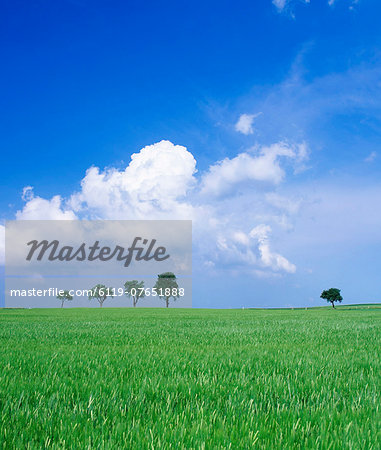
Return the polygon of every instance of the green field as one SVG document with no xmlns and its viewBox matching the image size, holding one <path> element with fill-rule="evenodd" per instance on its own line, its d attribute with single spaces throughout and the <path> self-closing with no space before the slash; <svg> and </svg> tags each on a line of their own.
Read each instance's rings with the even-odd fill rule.
<svg viewBox="0 0 381 450">
<path fill-rule="evenodd" d="M 377 449 L 381 448 L 380 395 L 380 348 L 381 308 L 369 306 L 284 310 L 79 309 L 29 310 L 0 310 L 0 444 L 1 448 L 171 448 L 330 448 Z"/>
</svg>

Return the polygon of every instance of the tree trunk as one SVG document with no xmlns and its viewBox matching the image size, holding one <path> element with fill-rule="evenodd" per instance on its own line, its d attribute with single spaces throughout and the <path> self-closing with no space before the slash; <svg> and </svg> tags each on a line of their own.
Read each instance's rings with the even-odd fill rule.
<svg viewBox="0 0 381 450">
<path fill-rule="evenodd" d="M 166 301 L 166 306 L 168 309 L 169 305 L 169 299 L 167 296 Z"/>
<path fill-rule="evenodd" d="M 335 308 L 334 303 L 335 302 L 330 302 L 332 303 L 332 307 Z"/>
<path fill-rule="evenodd" d="M 103 301 L 99 301 L 100 307 L 101 309 L 103 306 Z"/>
<path fill-rule="evenodd" d="M 136 299 L 133 299 L 133 307 L 136 307 L 137 301 Z"/>
<path fill-rule="evenodd" d="M 63 308 L 64 304 L 64 300 L 62 300 L 61 303 L 61 308 Z"/>
</svg>

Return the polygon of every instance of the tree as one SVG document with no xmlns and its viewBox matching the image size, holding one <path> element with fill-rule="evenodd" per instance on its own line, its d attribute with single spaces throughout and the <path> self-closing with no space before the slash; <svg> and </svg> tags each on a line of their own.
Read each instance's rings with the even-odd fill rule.
<svg viewBox="0 0 381 450">
<path fill-rule="evenodd" d="M 114 289 L 101 284 L 98 284 L 92 288 L 89 296 L 89 300 L 96 299 L 99 303 L 102 308 L 103 304 L 107 297 L 115 297 L 112 293 Z"/>
<path fill-rule="evenodd" d="M 144 285 L 144 281 L 138 282 L 137 280 L 133 280 L 131 281 L 127 281 L 124 285 L 125 289 L 125 293 L 127 297 L 132 299 L 133 305 L 135 308 L 139 300 L 140 299 L 145 297 Z"/>
<path fill-rule="evenodd" d="M 179 286 L 178 286 L 175 274 L 171 272 L 166 272 L 159 275 L 154 288 L 159 296 L 159 297 L 165 300 L 166 305 L 167 309 L 169 306 L 169 302 L 170 298 L 176 299 L 179 298 Z"/>
<path fill-rule="evenodd" d="M 63 308 L 64 304 L 64 303 L 67 299 L 69 301 L 73 300 L 73 296 L 71 296 L 68 290 L 63 290 L 65 291 L 60 291 L 56 298 L 60 300 L 61 300 L 61 308 Z"/>
<path fill-rule="evenodd" d="M 323 299 L 326 299 L 328 303 L 331 303 L 333 308 L 335 307 L 333 303 L 337 302 L 341 303 L 343 299 L 340 292 L 341 292 L 340 289 L 334 288 L 330 288 L 329 290 L 325 290 L 322 292 L 320 297 Z"/>
</svg>

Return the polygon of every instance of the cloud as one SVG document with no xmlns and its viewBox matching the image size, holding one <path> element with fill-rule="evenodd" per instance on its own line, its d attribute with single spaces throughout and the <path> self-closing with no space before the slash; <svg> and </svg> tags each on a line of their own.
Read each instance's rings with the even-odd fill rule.
<svg viewBox="0 0 381 450">
<path fill-rule="evenodd" d="M 27 186 L 23 188 L 22 196 L 22 200 L 27 201 L 28 201 L 34 198 L 33 187 L 31 186 Z"/>
<path fill-rule="evenodd" d="M 349 9 L 352 10 L 354 9 L 354 5 L 358 4 L 359 2 L 359 0 L 352 0 L 351 5 L 350 3 Z M 328 0 L 328 5 L 330 6 L 334 6 L 336 4 L 337 0 Z"/>
<path fill-rule="evenodd" d="M 273 5 L 275 6 L 278 11 L 278 12 L 282 12 L 294 3 L 297 3 L 293 0 L 272 0 Z M 304 0 L 304 3 L 309 4 L 310 2 L 310 0 Z"/>
<path fill-rule="evenodd" d="M 155 144 L 144 147 L 140 152 L 132 155 L 130 164 L 122 171 L 113 168 L 102 171 L 95 166 L 88 169 L 84 178 L 81 183 L 81 191 L 73 195 L 68 203 L 76 211 L 91 211 L 95 217 L 110 218 L 158 218 L 166 214 L 172 214 L 179 218 L 187 214 L 188 205 L 181 201 L 195 184 L 196 161 L 191 153 L 183 146 L 176 145 L 164 140 Z"/>
<path fill-rule="evenodd" d="M 365 158 L 365 160 L 364 161 L 368 163 L 369 163 L 373 162 L 376 158 L 377 156 L 377 152 L 373 151 Z"/>
<path fill-rule="evenodd" d="M 340 72 L 328 73 L 311 77 L 306 57 L 316 56 L 316 44 L 305 45 L 296 57 L 286 78 L 279 83 L 268 87 L 254 86 L 248 94 L 240 98 L 234 106 L 235 111 L 262 111 L 266 120 L 261 121 L 259 134 L 261 142 L 270 143 L 282 141 L 287 137 L 288 142 L 300 142 L 307 139 L 310 147 L 317 150 L 316 155 L 322 151 L 326 152 L 330 147 L 335 148 L 336 157 L 341 159 L 344 165 L 348 163 L 348 146 L 353 146 L 353 134 L 357 136 L 359 146 L 364 149 L 365 154 L 377 149 L 375 130 L 379 129 L 381 122 L 381 98 L 380 93 L 381 59 L 376 55 L 371 58 L 372 62 L 358 64 Z M 336 125 L 336 120 L 345 120 L 347 127 L 341 128 Z M 231 120 L 228 113 L 220 120 L 227 122 Z"/>
<path fill-rule="evenodd" d="M 288 178 L 296 177 L 292 168 L 305 153 L 303 149 L 305 144 L 291 145 L 280 143 L 258 149 L 253 153 L 246 152 L 242 162 L 240 155 L 226 161 L 228 177 L 223 169 L 221 174 L 212 169 L 221 167 L 221 163 L 213 164 L 204 175 L 197 176 L 195 158 L 185 147 L 162 141 L 135 153 L 129 165 L 124 170 L 90 168 L 81 182 L 81 189 L 66 200 L 58 195 L 45 199 L 35 195 L 29 186 L 24 192 L 25 207 L 15 215 L 19 219 L 154 219 L 193 219 L 194 261 L 195 271 L 232 274 L 238 273 L 256 277 L 267 278 L 295 273 L 297 264 L 303 270 L 299 255 L 319 255 L 339 249 L 347 250 L 349 244 L 368 245 L 380 242 L 381 215 L 377 207 L 381 190 L 380 186 L 353 185 L 354 179 L 320 179 L 318 184 L 298 178 L 291 183 L 281 184 Z M 217 197 L 202 191 L 206 187 L 205 178 L 210 181 L 210 173 L 218 178 L 218 186 L 226 193 Z M 0 261 L 4 253 L 4 243 L 0 238 Z M 255 168 L 242 173 L 242 169 L 251 163 Z M 256 171 L 258 157 L 263 171 Z M 263 182 L 264 173 L 270 174 L 264 178 L 268 181 Z M 166 159 L 166 165 L 162 164 L 161 158 Z M 226 191 L 221 179 L 227 185 Z M 265 171 L 270 164 L 271 170 Z M 0 233 L 5 233 L 2 226 Z"/>
<path fill-rule="evenodd" d="M 274 5 L 278 10 L 278 11 L 282 11 L 285 7 L 287 2 L 287 0 L 273 0 L 272 2 Z"/>
<path fill-rule="evenodd" d="M 275 271 L 284 271 L 290 273 L 294 273 L 296 270 L 296 266 L 288 261 L 286 258 L 279 254 L 271 251 L 269 241 L 269 234 L 271 233 L 271 229 L 268 225 L 260 224 L 251 230 L 250 235 L 253 238 L 257 240 L 262 263 L 264 267 L 269 267 Z"/>
<path fill-rule="evenodd" d="M 235 125 L 235 130 L 245 135 L 248 135 L 253 134 L 254 131 L 252 126 L 253 124 L 254 119 L 260 115 L 262 113 L 258 113 L 256 114 L 242 114 L 239 118 L 239 119 Z"/>
<path fill-rule="evenodd" d="M 193 219 L 194 249 L 196 265 L 208 270 L 231 271 L 238 270 L 242 273 L 257 274 L 256 269 L 263 276 L 263 271 L 292 273 L 293 265 L 284 257 L 270 250 L 270 239 L 268 235 L 260 241 L 249 232 L 264 221 L 279 229 L 288 229 L 288 217 L 296 211 L 286 198 L 271 193 L 272 189 L 284 179 L 287 171 L 282 166 L 287 158 L 296 164 L 304 153 L 303 146 L 280 143 L 257 149 L 256 153 L 242 153 L 231 159 L 212 165 L 203 176 L 197 176 L 195 157 L 184 147 L 164 140 L 149 146 L 132 155 L 130 163 L 122 170 L 111 168 L 102 170 L 97 167 L 89 168 L 81 182 L 81 189 L 70 196 L 66 201 L 57 195 L 48 200 L 34 195 L 32 187 L 28 186 L 23 190 L 24 208 L 15 215 L 18 219 Z M 252 193 L 250 184 L 254 181 L 265 182 Z M 239 184 L 245 194 L 236 197 L 235 187 Z"/>
<path fill-rule="evenodd" d="M 74 220 L 77 218 L 74 212 L 62 204 L 62 199 L 58 194 L 49 200 L 33 196 L 32 188 L 29 186 L 23 190 L 23 199 L 27 200 L 23 210 L 17 212 L 15 217 L 19 220 Z M 25 196 L 25 192 L 28 192 L 28 196 Z"/>
<path fill-rule="evenodd" d="M 292 146 L 281 142 L 270 146 L 261 148 L 257 154 L 242 153 L 231 159 L 227 158 L 211 166 L 206 174 L 202 177 L 202 193 L 208 195 L 219 196 L 227 193 L 243 183 L 258 182 L 265 182 L 277 185 L 285 178 L 285 171 L 281 166 L 280 158 L 286 158 L 293 159 L 299 163 L 305 159 L 307 154 L 305 144 L 301 144 L 297 146 Z"/>
<path fill-rule="evenodd" d="M 301 199 L 294 199 L 286 197 L 274 192 L 266 193 L 266 199 L 269 204 L 272 205 L 278 209 L 285 211 L 290 214 L 295 214 L 299 211 L 301 204 Z"/>
<path fill-rule="evenodd" d="M 233 270 L 241 273 L 245 273 L 245 269 L 252 269 L 254 274 L 262 278 L 266 272 L 270 276 L 281 273 L 295 273 L 297 267 L 288 261 L 285 257 L 272 251 L 270 247 L 270 238 L 271 228 L 269 225 L 261 224 L 255 227 L 248 233 L 241 231 L 225 232 L 217 235 L 217 253 L 214 254 L 213 266 L 218 265 L 226 266 Z"/>
</svg>

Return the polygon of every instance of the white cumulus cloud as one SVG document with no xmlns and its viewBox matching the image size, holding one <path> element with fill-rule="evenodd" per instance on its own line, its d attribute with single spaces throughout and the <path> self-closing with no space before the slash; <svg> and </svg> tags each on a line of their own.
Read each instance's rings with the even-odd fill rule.
<svg viewBox="0 0 381 450">
<path fill-rule="evenodd" d="M 74 212 L 64 205 L 61 196 L 58 195 L 54 196 L 49 200 L 39 197 L 34 196 L 32 188 L 29 186 L 24 189 L 22 198 L 27 202 L 21 211 L 17 211 L 16 216 L 17 220 L 73 220 L 77 218 Z"/>
<path fill-rule="evenodd" d="M 240 184 L 255 181 L 278 184 L 285 178 L 285 171 L 281 166 L 280 158 L 284 157 L 296 160 L 299 164 L 300 160 L 300 153 L 305 158 L 305 145 L 295 146 L 291 146 L 285 143 L 277 143 L 268 147 L 264 147 L 256 154 L 246 153 L 242 153 L 231 159 L 227 158 L 211 166 L 206 174 L 202 177 L 202 194 L 218 196 L 227 193 Z"/>
<path fill-rule="evenodd" d="M 185 147 L 164 140 L 155 144 L 144 147 L 140 152 L 132 155 L 130 164 L 122 171 L 113 168 L 102 171 L 96 167 L 89 168 L 81 183 L 81 191 L 73 195 L 70 200 L 70 204 L 74 210 L 79 211 L 85 210 L 93 212 L 96 217 L 111 218 L 159 218 L 163 214 L 174 214 L 178 218 L 185 214 L 190 207 L 181 200 L 194 185 L 196 181 L 194 177 L 196 162 L 193 156 Z"/>
<path fill-rule="evenodd" d="M 271 227 L 267 225 L 261 224 L 251 230 L 251 231 L 249 236 L 257 240 L 262 263 L 265 267 L 269 267 L 275 271 L 283 271 L 293 273 L 296 271 L 296 266 L 288 261 L 286 258 L 279 254 L 274 252 L 270 249 L 269 239 L 269 235 L 271 232 Z"/>
<path fill-rule="evenodd" d="M 149 146 L 132 155 L 130 163 L 123 169 L 110 168 L 102 170 L 97 167 L 89 168 L 81 182 L 81 188 L 66 200 L 57 195 L 48 200 L 34 195 L 32 187 L 28 186 L 23 190 L 24 208 L 15 215 L 18 219 L 193 219 L 193 228 L 195 256 L 200 265 L 208 270 L 236 270 L 253 274 L 262 273 L 266 270 L 272 273 L 292 273 L 296 267 L 284 257 L 270 250 L 270 223 L 278 229 L 289 229 L 288 218 L 298 210 L 295 201 L 271 192 L 286 176 L 286 170 L 283 166 L 285 158 L 296 164 L 305 157 L 303 147 L 281 143 L 259 149 L 254 153 L 242 153 L 233 158 L 212 165 L 203 176 L 196 177 L 196 159 L 185 147 L 164 140 Z M 268 228 L 266 236 L 251 231 L 264 222 Z M 235 188 L 238 184 L 247 194 L 239 197 L 235 196 Z M 262 183 L 254 193 L 250 188 L 252 180 Z"/>
<path fill-rule="evenodd" d="M 235 125 L 235 130 L 245 135 L 249 135 L 254 133 L 253 126 L 254 119 L 260 115 L 262 113 L 257 113 L 259 114 L 242 114 L 239 118 L 239 119 Z"/>
</svg>

